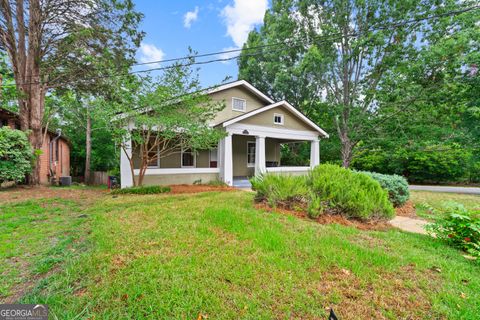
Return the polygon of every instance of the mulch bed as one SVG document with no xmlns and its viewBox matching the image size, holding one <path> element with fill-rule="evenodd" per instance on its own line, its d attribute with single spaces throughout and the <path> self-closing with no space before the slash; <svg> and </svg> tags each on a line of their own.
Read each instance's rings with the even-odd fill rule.
<svg viewBox="0 0 480 320">
<path fill-rule="evenodd" d="M 183 184 L 181 185 L 170 185 L 171 191 L 168 193 L 173 194 L 198 193 L 205 192 L 220 191 L 224 192 L 228 192 L 237 190 L 238 189 L 232 187 L 226 186 L 221 186 L 199 185 L 189 185 Z"/>
<path fill-rule="evenodd" d="M 412 201 L 408 201 L 401 207 L 395 208 L 396 214 L 398 216 L 408 217 L 413 218 L 417 218 L 415 206 L 413 202 Z"/>
<path fill-rule="evenodd" d="M 340 225 L 354 227 L 361 230 L 378 230 L 382 231 L 387 230 L 393 227 L 386 221 L 381 220 L 363 221 L 356 219 L 350 219 L 345 217 L 340 214 L 336 214 L 326 213 L 319 216 L 318 218 L 314 219 L 309 218 L 305 211 L 298 211 L 283 207 L 272 208 L 265 202 L 260 202 L 255 205 L 256 209 L 263 210 L 269 212 L 275 212 L 288 215 L 292 215 L 300 218 L 309 220 L 314 221 L 321 224 L 338 224 Z"/>
</svg>

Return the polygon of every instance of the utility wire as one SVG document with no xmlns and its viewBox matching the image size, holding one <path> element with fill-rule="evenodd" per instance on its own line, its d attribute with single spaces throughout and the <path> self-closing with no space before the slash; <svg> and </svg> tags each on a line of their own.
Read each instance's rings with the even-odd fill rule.
<svg viewBox="0 0 480 320">
<path fill-rule="evenodd" d="M 306 42 L 301 40 L 285 41 L 273 44 L 248 47 L 241 49 L 236 49 L 193 55 L 177 58 L 167 59 L 134 64 L 132 66 L 155 64 L 178 61 L 195 58 L 199 58 L 245 51 L 257 50 L 256 53 L 248 54 L 242 54 L 225 58 L 220 58 L 203 61 L 196 61 L 188 63 L 167 66 L 127 72 L 119 74 L 110 74 L 68 81 L 68 83 L 74 83 L 80 81 L 85 81 L 105 78 L 118 77 L 155 71 L 160 71 L 180 67 L 185 67 L 195 65 L 203 65 L 218 62 L 224 62 L 234 60 L 243 57 L 264 55 L 264 52 L 257 49 L 261 49 L 288 45 L 291 46 L 301 46 L 312 42 L 318 39 L 323 43 L 329 41 L 336 40 L 348 37 L 357 37 L 363 33 L 377 31 L 394 29 L 411 24 L 442 17 L 453 16 L 480 9 L 479 5 L 466 8 L 447 12 L 440 14 L 417 18 L 391 24 L 387 26 L 380 26 L 362 31 L 348 34 L 337 33 L 329 36 L 317 36 Z M 38 82 L 27 82 L 19 85 L 38 84 Z M 4 84 L 3 87 L 16 86 L 16 84 Z"/>
<path fill-rule="evenodd" d="M 278 43 L 234 49 L 223 51 L 200 54 L 181 57 L 175 58 L 152 61 L 145 62 L 132 64 L 134 66 L 163 63 L 189 59 L 190 58 L 200 58 L 224 54 L 228 54 L 237 52 L 254 50 L 285 45 L 289 41 L 283 41 Z M 447 12 L 442 14 L 432 15 L 421 18 L 412 19 L 401 22 L 394 23 L 387 26 L 383 26 L 370 28 L 363 32 L 367 32 L 383 30 L 389 29 L 393 27 L 398 27 L 417 22 L 421 22 L 427 20 L 460 14 L 475 10 L 480 9 L 480 5 L 466 8 Z M 330 36 L 343 36 L 343 33 L 337 33 Z M 317 36 L 312 38 L 314 39 L 322 36 Z M 292 42 L 298 42 L 298 40 Z"/>
</svg>

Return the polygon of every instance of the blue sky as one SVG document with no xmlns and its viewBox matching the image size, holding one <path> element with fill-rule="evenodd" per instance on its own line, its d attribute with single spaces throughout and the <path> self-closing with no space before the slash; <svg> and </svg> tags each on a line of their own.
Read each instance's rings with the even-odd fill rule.
<svg viewBox="0 0 480 320">
<path fill-rule="evenodd" d="M 261 24 L 263 19 L 264 13 L 268 6 L 268 0 L 136 0 L 136 9 L 145 15 L 140 28 L 147 33 L 137 55 L 138 62 L 144 62 L 181 57 L 187 55 L 189 46 L 200 54 L 227 50 L 241 47 L 245 41 L 249 31 Z M 201 66 L 201 83 L 205 87 L 217 84 L 230 75 L 234 81 L 237 77 L 238 71 L 236 60 L 228 62 L 219 62 Z M 141 68 L 147 68 L 158 67 L 158 65 L 146 65 Z M 205 59 L 221 58 L 226 56 L 214 56 Z"/>
</svg>

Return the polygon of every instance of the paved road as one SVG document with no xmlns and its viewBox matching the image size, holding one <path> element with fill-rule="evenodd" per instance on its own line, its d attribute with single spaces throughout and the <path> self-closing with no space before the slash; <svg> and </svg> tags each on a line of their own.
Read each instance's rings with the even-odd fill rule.
<svg viewBox="0 0 480 320">
<path fill-rule="evenodd" d="M 410 185 L 410 190 L 418 190 L 422 191 L 441 192 L 454 193 L 467 194 L 471 194 L 480 195 L 480 187 L 468 187 L 446 186 L 438 186 L 416 185 Z"/>
</svg>

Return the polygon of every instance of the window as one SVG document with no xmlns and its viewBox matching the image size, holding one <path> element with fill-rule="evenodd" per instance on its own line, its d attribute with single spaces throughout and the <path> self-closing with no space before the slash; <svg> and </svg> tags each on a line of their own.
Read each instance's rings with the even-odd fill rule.
<svg viewBox="0 0 480 320">
<path fill-rule="evenodd" d="M 150 160 L 147 165 L 148 168 L 159 168 L 160 166 L 159 148 L 158 144 L 155 149 L 154 147 L 153 150 L 148 151 L 148 156 L 147 156 Z M 147 148 L 149 148 L 152 146 L 147 145 Z"/>
<path fill-rule="evenodd" d="M 283 114 L 279 114 L 275 113 L 274 116 L 274 124 L 283 125 L 284 123 L 284 116 Z"/>
<path fill-rule="evenodd" d="M 215 149 L 211 149 L 209 152 L 209 156 L 210 168 L 217 168 L 218 164 L 218 159 L 217 161 L 218 155 L 218 151 L 216 147 Z"/>
<path fill-rule="evenodd" d="M 256 143 L 252 141 L 248 141 L 250 142 L 247 142 L 247 167 L 254 167 L 255 165 L 255 159 L 256 147 Z"/>
<path fill-rule="evenodd" d="M 195 167 L 196 158 L 196 154 L 190 149 L 182 149 L 181 156 L 181 167 Z"/>
<path fill-rule="evenodd" d="M 246 110 L 246 100 L 238 98 L 232 98 L 232 110 L 245 112 Z"/>
</svg>

